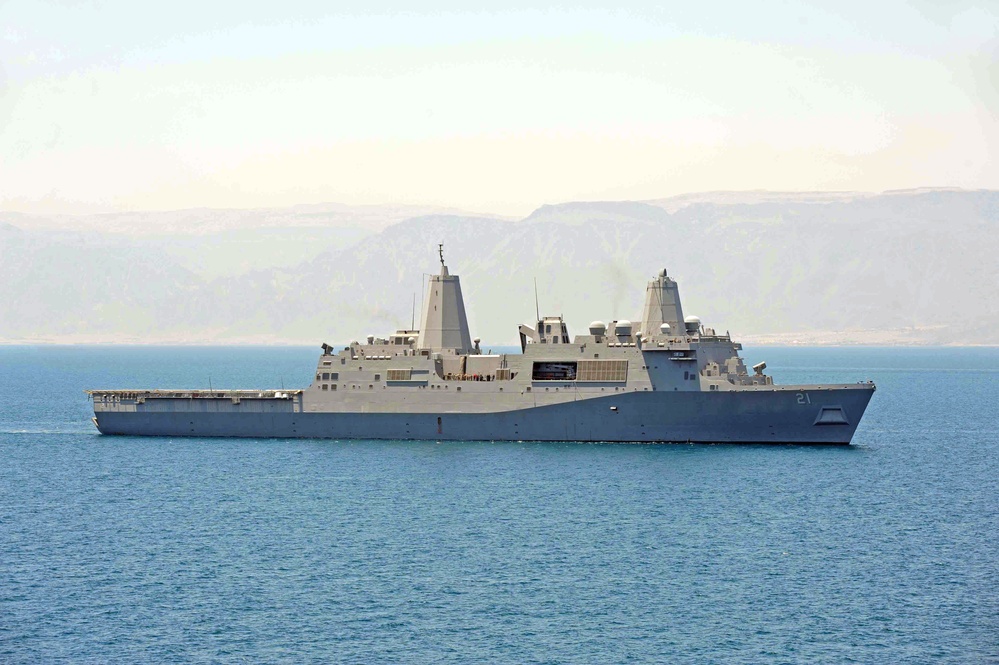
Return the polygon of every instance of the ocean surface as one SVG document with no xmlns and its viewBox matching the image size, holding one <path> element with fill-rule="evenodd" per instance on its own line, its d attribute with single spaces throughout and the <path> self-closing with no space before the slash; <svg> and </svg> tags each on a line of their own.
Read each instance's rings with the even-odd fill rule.
<svg viewBox="0 0 999 665">
<path fill-rule="evenodd" d="M 766 359 L 778 383 L 875 380 L 879 388 L 850 447 L 127 438 L 98 435 L 84 388 L 173 387 L 301 387 L 309 381 L 319 349 L 282 348 L 0 347 L 0 663 L 80 662 L 595 663 L 999 662 L 999 349 L 755 348 L 744 353 L 751 363 Z"/>
</svg>

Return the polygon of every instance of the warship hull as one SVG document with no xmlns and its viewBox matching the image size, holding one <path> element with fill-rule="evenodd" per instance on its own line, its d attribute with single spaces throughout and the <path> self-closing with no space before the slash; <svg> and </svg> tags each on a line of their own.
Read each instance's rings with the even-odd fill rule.
<svg viewBox="0 0 999 665">
<path fill-rule="evenodd" d="M 648 285 L 641 324 L 623 320 L 591 322 L 585 335 L 570 336 L 562 316 L 539 317 L 535 326 L 519 325 L 521 353 L 483 353 L 479 339 L 470 337 L 459 278 L 448 271 L 441 246 L 441 272 L 429 277 L 420 328 L 398 330 L 384 339 L 369 335 L 366 343 L 352 342 L 338 350 L 324 343 L 309 387 L 295 390 L 91 390 L 95 424 L 103 434 L 158 436 L 426 440 L 461 440 L 849 444 L 875 389 L 873 383 L 775 386 L 762 361 L 748 370 L 739 354 L 742 345 L 702 324 L 697 316 L 684 316 L 676 282 L 662 269 Z"/>
<path fill-rule="evenodd" d="M 867 384 L 834 388 L 803 386 L 724 392 L 632 392 L 494 412 L 463 412 L 458 408 L 428 412 L 304 412 L 299 397 L 244 399 L 236 403 L 229 397 L 168 398 L 148 399 L 141 403 L 126 398 L 102 404 L 95 410 L 95 423 L 102 434 L 183 437 L 323 438 L 336 439 L 566 441 L 595 442 L 650 442 L 849 444 L 874 390 Z"/>
</svg>

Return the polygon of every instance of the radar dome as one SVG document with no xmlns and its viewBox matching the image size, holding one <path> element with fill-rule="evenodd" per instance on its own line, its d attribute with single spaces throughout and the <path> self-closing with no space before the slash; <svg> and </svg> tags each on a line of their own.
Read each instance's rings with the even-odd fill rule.
<svg viewBox="0 0 999 665">
<path fill-rule="evenodd" d="M 700 320 L 699 317 L 692 315 L 685 317 L 684 321 L 688 324 L 700 324 Z"/>
<path fill-rule="evenodd" d="M 607 327 L 605 323 L 601 321 L 597 320 L 589 323 L 589 330 L 590 334 L 596 336 L 603 335 L 606 331 Z"/>
<path fill-rule="evenodd" d="M 701 322 L 698 316 L 686 316 L 684 322 L 687 333 L 696 332 L 700 328 Z"/>
<path fill-rule="evenodd" d="M 663 323 L 660 327 L 660 332 L 665 335 L 665 334 L 669 334 L 671 330 L 671 326 L 667 323 Z"/>
<path fill-rule="evenodd" d="M 616 322 L 616 328 L 615 330 L 616 334 L 625 335 L 629 335 L 633 324 L 628 320 L 621 320 Z"/>
</svg>

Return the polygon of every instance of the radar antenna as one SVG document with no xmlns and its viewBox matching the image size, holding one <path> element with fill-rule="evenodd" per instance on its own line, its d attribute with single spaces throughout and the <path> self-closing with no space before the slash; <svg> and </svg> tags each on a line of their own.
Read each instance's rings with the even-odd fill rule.
<svg viewBox="0 0 999 665">
<path fill-rule="evenodd" d="M 443 244 L 441 243 L 440 242 L 439 247 L 440 261 L 443 267 L 445 265 L 444 261 L 443 252 Z"/>
</svg>

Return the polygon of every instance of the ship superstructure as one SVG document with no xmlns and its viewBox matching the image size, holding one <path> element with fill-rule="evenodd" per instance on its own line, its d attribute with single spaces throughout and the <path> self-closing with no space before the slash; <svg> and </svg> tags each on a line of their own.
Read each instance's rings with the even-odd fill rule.
<svg viewBox="0 0 999 665">
<path fill-rule="evenodd" d="M 450 273 L 441 254 L 440 272 L 429 277 L 419 330 L 401 329 L 383 338 L 371 336 L 338 349 L 324 344 L 310 386 L 296 390 L 91 390 L 96 424 L 101 433 L 166 436 L 310 437 L 328 438 L 671 442 L 849 443 L 874 391 L 873 383 L 825 385 L 774 385 L 763 362 L 748 370 L 739 354 L 741 345 L 683 312 L 677 284 L 663 269 L 648 283 L 641 321 L 591 322 L 586 334 L 571 336 L 562 316 L 539 316 L 534 325 L 519 326 L 521 353 L 483 353 L 479 339 L 470 336 L 459 277 Z"/>
</svg>

